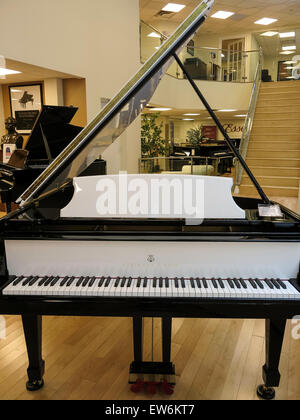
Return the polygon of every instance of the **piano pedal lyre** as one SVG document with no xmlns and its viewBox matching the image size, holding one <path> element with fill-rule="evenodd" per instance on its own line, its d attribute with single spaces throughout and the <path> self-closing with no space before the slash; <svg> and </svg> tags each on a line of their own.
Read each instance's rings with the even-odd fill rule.
<svg viewBox="0 0 300 420">
<path fill-rule="evenodd" d="M 133 362 L 130 367 L 129 384 L 131 384 L 131 391 L 137 393 L 145 390 L 154 395 L 159 389 L 164 393 L 168 395 L 173 394 L 176 383 L 175 368 L 174 364 L 167 362 Z"/>
</svg>

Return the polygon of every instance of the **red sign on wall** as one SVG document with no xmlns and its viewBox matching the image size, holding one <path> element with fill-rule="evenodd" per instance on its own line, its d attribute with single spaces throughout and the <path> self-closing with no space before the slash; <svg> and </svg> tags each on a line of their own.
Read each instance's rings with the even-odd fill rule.
<svg viewBox="0 0 300 420">
<path fill-rule="evenodd" d="M 202 129 L 202 135 L 206 138 L 212 139 L 213 140 L 217 140 L 217 127 L 215 126 L 203 126 Z"/>
</svg>

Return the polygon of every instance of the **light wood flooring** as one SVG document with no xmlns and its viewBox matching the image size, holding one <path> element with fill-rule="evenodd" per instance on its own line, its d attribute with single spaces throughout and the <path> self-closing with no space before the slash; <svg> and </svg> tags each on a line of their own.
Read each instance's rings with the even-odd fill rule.
<svg viewBox="0 0 300 420">
<path fill-rule="evenodd" d="M 176 364 L 177 384 L 174 395 L 169 397 L 159 393 L 152 397 L 145 392 L 136 395 L 131 392 L 128 383 L 129 366 L 133 359 L 132 332 L 131 319 L 109 318 L 69 318 L 49 317 L 44 318 L 43 356 L 46 362 L 45 387 L 37 393 L 30 393 L 25 390 L 27 358 L 20 317 L 6 316 L 6 339 L 0 340 L 0 399 L 75 400 L 79 399 L 122 400 L 140 399 L 217 400 L 226 399 L 231 400 L 256 399 L 256 386 L 262 382 L 261 369 L 264 363 L 264 320 L 248 320 L 180 319 L 174 320 L 172 343 L 172 361 Z M 282 376 L 281 385 L 276 394 L 276 400 L 300 399 L 300 340 L 293 340 L 291 332 L 292 326 L 289 321 L 286 332 L 280 367 Z M 151 360 L 152 354 L 151 335 L 152 321 L 148 318 L 145 322 L 145 360 Z M 161 361 L 160 330 L 160 319 L 155 319 L 154 324 L 154 360 Z M 296 210 L 298 203 L 294 199 L 276 198 L 283 204 Z"/>
</svg>

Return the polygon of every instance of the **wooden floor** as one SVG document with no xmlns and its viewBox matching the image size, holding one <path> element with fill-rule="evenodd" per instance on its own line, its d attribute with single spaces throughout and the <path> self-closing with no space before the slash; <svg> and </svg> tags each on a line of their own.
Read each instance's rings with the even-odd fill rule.
<svg viewBox="0 0 300 420">
<path fill-rule="evenodd" d="M 129 366 L 133 359 L 131 319 L 107 318 L 64 318 L 54 317 L 44 318 L 43 356 L 46 362 L 45 388 L 37 393 L 30 393 L 25 390 L 27 358 L 20 317 L 6 317 L 6 339 L 0 339 L 0 399 L 25 399 L 58 400 L 97 399 L 119 400 L 144 399 L 166 399 L 170 398 L 159 393 L 152 397 L 145 392 L 138 395 L 131 393 L 128 383 Z M 181 319 L 173 321 L 172 360 L 176 364 L 177 384 L 174 395 L 170 399 L 187 400 L 226 399 L 231 400 L 256 399 L 256 387 L 262 382 L 261 369 L 264 363 L 264 320 L 228 320 L 200 319 L 194 320 Z M 295 327 L 288 322 L 280 367 L 282 376 L 281 385 L 277 392 L 276 399 L 300 399 L 300 341 L 292 338 L 291 329 Z M 148 319 L 145 322 L 145 360 L 152 360 L 152 320 Z M 154 360 L 161 361 L 160 330 L 160 319 L 155 319 L 154 324 Z M 296 210 L 297 203 L 286 199 L 280 199 L 281 203 Z"/>
<path fill-rule="evenodd" d="M 66 318 L 50 317 L 44 319 L 44 357 L 46 361 L 45 388 L 37 393 L 30 393 L 25 390 L 27 360 L 20 319 L 16 317 L 6 317 L 7 325 L 7 338 L 0 341 L 0 399 L 35 399 L 49 400 L 106 399 L 111 400 L 152 399 L 169 399 L 160 393 L 152 397 L 144 392 L 138 395 L 131 393 L 128 383 L 129 365 L 132 360 L 132 332 L 130 319 L 100 318 Z M 256 386 L 261 383 L 261 368 L 264 363 L 264 322 L 259 320 L 194 320 L 180 319 L 174 321 L 173 332 L 172 358 L 176 366 L 177 384 L 174 395 L 170 399 L 187 400 L 225 399 L 232 400 L 256 399 Z M 300 399 L 300 340 L 293 340 L 291 333 L 291 327 L 289 323 L 286 333 L 280 368 L 282 375 L 281 385 L 277 393 L 277 399 Z M 154 360 L 160 360 L 160 319 L 155 319 L 154 324 Z M 145 322 L 145 333 L 148 338 L 145 342 L 145 360 L 151 360 L 151 335 L 152 321 L 148 318 Z"/>
</svg>

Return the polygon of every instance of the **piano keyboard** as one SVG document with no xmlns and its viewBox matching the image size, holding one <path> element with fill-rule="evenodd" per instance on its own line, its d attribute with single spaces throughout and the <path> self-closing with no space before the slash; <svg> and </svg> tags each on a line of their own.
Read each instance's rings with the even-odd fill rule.
<svg viewBox="0 0 300 420">
<path fill-rule="evenodd" d="M 288 280 L 274 279 L 232 279 L 180 278 L 156 277 L 152 278 L 146 277 L 142 278 L 122 277 L 58 277 L 20 276 L 14 278 L 3 290 L 3 295 L 14 296 L 77 297 L 139 297 L 172 298 L 183 297 L 187 298 L 254 299 L 300 299 L 300 293 Z"/>
</svg>

